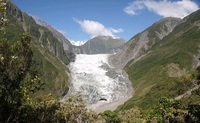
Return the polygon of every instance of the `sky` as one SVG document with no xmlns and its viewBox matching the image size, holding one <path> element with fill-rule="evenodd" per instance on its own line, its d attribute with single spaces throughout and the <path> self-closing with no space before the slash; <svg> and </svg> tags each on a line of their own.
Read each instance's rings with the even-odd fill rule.
<svg viewBox="0 0 200 123">
<path fill-rule="evenodd" d="M 18 7 L 24 12 L 28 13 L 28 14 L 45 22 L 53 27 L 63 34 L 65 37 L 71 41 L 86 41 L 98 35 L 107 36 L 119 37 L 123 38 L 127 41 L 132 37 L 138 33 L 141 32 L 154 23 L 159 20 L 166 17 L 172 17 L 183 18 L 193 12 L 199 9 L 200 5 L 200 0 L 12 0 L 14 4 Z"/>
</svg>

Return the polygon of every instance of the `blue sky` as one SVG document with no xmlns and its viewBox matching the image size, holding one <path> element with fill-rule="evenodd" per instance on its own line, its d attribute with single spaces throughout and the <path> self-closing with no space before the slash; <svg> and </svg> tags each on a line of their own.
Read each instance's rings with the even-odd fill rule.
<svg viewBox="0 0 200 123">
<path fill-rule="evenodd" d="M 200 7 L 200 0 L 137 0 L 12 0 L 21 10 L 27 13 L 32 16 L 36 17 L 44 21 L 48 24 L 55 28 L 59 31 L 62 32 L 65 37 L 72 41 L 85 41 L 99 35 L 107 35 L 115 37 L 121 37 L 128 41 L 131 37 L 147 28 L 155 22 L 165 17 L 177 17 L 182 18 L 195 11 Z"/>
</svg>

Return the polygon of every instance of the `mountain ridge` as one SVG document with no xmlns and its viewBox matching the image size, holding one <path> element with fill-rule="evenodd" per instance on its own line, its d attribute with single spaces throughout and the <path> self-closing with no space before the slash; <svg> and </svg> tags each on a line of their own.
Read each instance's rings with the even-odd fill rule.
<svg viewBox="0 0 200 123">
<path fill-rule="evenodd" d="M 64 50 L 66 50 L 71 51 L 72 49 L 72 45 L 70 41 L 66 38 L 65 37 L 64 35 L 54 28 L 43 21 L 35 17 L 33 17 L 33 18 L 38 25 L 45 27 L 49 30 L 51 31 L 55 38 L 57 38 L 59 42 L 63 44 Z"/>
<path fill-rule="evenodd" d="M 93 45 L 91 40 L 86 43 L 82 46 L 74 46 L 69 43 L 69 46 L 64 49 L 63 44 L 65 39 L 62 39 L 56 36 L 55 31 L 39 25 L 34 20 L 34 19 L 27 14 L 22 12 L 15 6 L 11 4 L 8 4 L 8 15 L 9 23 L 6 28 L 6 32 L 5 37 L 12 43 L 20 33 L 26 32 L 30 33 L 33 40 L 32 43 L 34 47 L 34 60 L 36 60 L 37 64 L 43 66 L 36 69 L 41 72 L 42 81 L 46 82 L 45 88 L 47 92 L 40 92 L 40 94 L 44 94 L 53 93 L 56 97 L 60 97 L 68 92 L 70 81 L 69 71 L 68 66 L 70 59 L 67 54 L 70 52 L 74 58 L 73 52 L 78 53 L 85 53 L 89 54 L 102 53 L 117 53 L 109 58 L 113 65 L 117 67 L 122 68 L 127 72 L 132 83 L 136 93 L 132 98 L 119 108 L 119 110 L 129 109 L 136 106 L 142 109 L 147 109 L 155 104 L 153 103 L 161 96 L 166 96 L 172 98 L 182 93 L 190 88 L 180 81 L 180 78 L 186 74 L 192 74 L 193 70 L 200 64 L 199 58 L 200 54 L 199 48 L 200 30 L 200 9 L 183 19 L 171 18 L 166 18 L 157 22 L 142 32 L 134 36 L 126 43 L 123 41 L 119 41 L 119 45 L 112 39 L 105 36 L 97 37 L 93 38 L 99 40 L 94 40 L 95 44 Z M 107 43 L 112 40 L 117 45 Z M 102 42 L 102 40 L 106 41 L 108 42 Z"/>
<path fill-rule="evenodd" d="M 69 76 L 66 74 L 70 72 L 69 71 L 67 65 L 70 61 L 68 56 L 64 49 L 63 45 L 55 35 L 45 27 L 38 25 L 32 17 L 27 14 L 23 12 L 18 8 L 12 2 L 8 0 L 6 3 L 7 9 L 6 13 L 8 21 L 8 23 L 5 27 L 5 31 L 6 33 L 2 35 L 1 33 L 0 37 L 3 38 L 7 38 L 10 44 L 13 44 L 21 33 L 29 33 L 32 39 L 31 43 L 33 46 L 33 59 L 35 63 L 37 65 L 35 69 L 37 70 L 41 78 L 42 79 L 40 80 L 47 84 L 44 85 L 45 91 L 41 90 L 37 92 L 36 96 L 40 96 L 45 94 L 52 93 L 54 97 L 59 97 L 65 93 L 67 92 L 69 83 Z"/>
<path fill-rule="evenodd" d="M 115 38 L 111 36 L 97 36 L 93 38 L 87 41 L 87 42 L 80 46 L 80 50 L 81 50 L 83 54 L 105 54 L 112 53 L 116 52 L 118 48 L 119 48 L 125 44 L 125 40 L 121 38 Z"/>
<path fill-rule="evenodd" d="M 147 109 L 155 105 L 155 101 L 161 97 L 175 98 L 175 97 L 184 93 L 193 87 L 195 83 L 189 82 L 187 84 L 181 79 L 188 75 L 192 75 L 197 67 L 198 67 L 199 61 L 200 31 L 200 9 L 185 18 L 181 20 L 180 24 L 179 24 L 167 35 L 161 40 L 153 46 L 147 54 L 140 59 L 136 61 L 132 58 L 125 66 L 125 70 L 129 76 L 129 78 L 132 82 L 133 86 L 135 89 L 135 94 L 132 98 L 119 108 L 119 110 L 129 109 L 136 106 L 142 109 Z M 200 100 L 196 98 L 191 97 L 194 103 L 199 102 Z M 134 51 L 134 47 L 133 49 L 130 51 Z M 184 102 L 187 103 L 187 101 Z"/>
<path fill-rule="evenodd" d="M 121 52 L 111 57 L 110 56 L 110 61 L 114 61 L 112 64 L 115 66 L 123 68 L 130 60 L 135 59 L 135 61 L 139 60 L 142 57 L 148 53 L 155 44 L 161 40 L 171 32 L 172 32 L 173 28 L 181 22 L 181 20 L 177 18 L 174 18 L 170 17 L 161 20 L 155 23 L 151 26 L 146 29 L 142 32 L 137 34 L 130 39 L 122 48 Z M 135 51 L 132 51 L 133 50 Z"/>
</svg>

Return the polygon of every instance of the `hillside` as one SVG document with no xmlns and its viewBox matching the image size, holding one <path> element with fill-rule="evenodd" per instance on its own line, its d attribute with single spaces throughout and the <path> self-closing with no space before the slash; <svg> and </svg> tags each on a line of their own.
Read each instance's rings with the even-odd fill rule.
<svg viewBox="0 0 200 123">
<path fill-rule="evenodd" d="M 177 25 L 181 23 L 181 19 L 175 18 L 165 18 L 155 23 L 151 26 L 145 30 L 143 32 L 139 33 L 130 39 L 121 49 L 122 49 L 121 52 L 111 57 L 110 60 L 113 61 L 113 65 L 119 67 L 123 68 L 130 60 L 134 59 L 135 62 L 153 50 L 158 42 L 159 42 L 173 30 Z"/>
<path fill-rule="evenodd" d="M 60 96 L 67 92 L 68 88 L 69 80 L 68 73 L 68 69 L 66 65 L 69 63 L 69 59 L 64 49 L 62 40 L 58 38 L 55 34 L 47 28 L 43 26 L 38 25 L 32 17 L 18 9 L 15 5 L 8 1 L 7 6 L 7 15 L 8 23 L 5 28 L 5 34 L 1 34 L 0 38 L 7 38 L 8 41 L 12 44 L 19 38 L 18 36 L 22 33 L 26 32 L 30 34 L 32 38 L 33 51 L 34 53 L 33 60 L 35 61 L 35 65 L 34 69 L 38 72 L 41 79 L 45 84 L 44 86 L 44 90 L 39 91 L 36 95 L 45 94 L 51 93 L 56 97 Z M 57 35 L 61 35 L 59 34 L 57 33 Z"/>
<path fill-rule="evenodd" d="M 194 71 L 199 65 L 199 56 L 200 34 L 200 9 L 182 20 L 175 19 L 175 23 L 172 21 L 174 19 L 170 18 L 165 19 L 158 22 L 153 25 L 143 32 L 133 37 L 127 44 L 128 45 L 125 49 L 125 52 L 121 53 L 119 57 L 124 58 L 124 56 L 130 56 L 130 54 L 133 54 L 130 61 L 129 59 L 124 61 L 129 61 L 126 65 L 124 69 L 127 72 L 135 90 L 135 95 L 128 101 L 122 106 L 118 109 L 128 109 L 132 107 L 139 107 L 143 109 L 147 109 L 155 105 L 155 102 L 161 97 L 165 96 L 170 98 L 174 98 L 179 95 L 184 94 L 188 90 L 194 86 L 194 84 L 187 82 L 183 81 L 181 78 L 190 74 L 194 73 Z M 165 33 L 158 33 L 164 31 L 154 31 L 157 30 L 162 29 L 161 23 L 170 19 L 170 28 L 162 28 L 165 30 L 170 30 Z M 198 103 L 200 102 L 197 97 L 190 101 Z M 144 37 L 146 36 L 140 37 L 143 35 L 149 35 L 148 39 Z M 140 47 L 136 45 L 143 43 Z M 150 43 L 152 45 L 146 45 Z M 138 56 L 138 51 L 140 53 Z"/>
<path fill-rule="evenodd" d="M 66 50 L 67 51 L 71 51 L 72 49 L 72 45 L 69 40 L 64 37 L 63 34 L 62 34 L 52 27 L 43 21 L 33 17 L 36 23 L 41 26 L 45 27 L 50 31 L 51 31 L 54 37 L 63 45 L 65 51 Z"/>
</svg>

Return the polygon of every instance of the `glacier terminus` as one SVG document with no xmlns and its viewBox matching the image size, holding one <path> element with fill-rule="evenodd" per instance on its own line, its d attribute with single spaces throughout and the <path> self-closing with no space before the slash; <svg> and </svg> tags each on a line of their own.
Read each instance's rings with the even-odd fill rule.
<svg viewBox="0 0 200 123">
<path fill-rule="evenodd" d="M 72 95 L 81 94 L 84 102 L 86 103 L 87 107 L 95 110 L 96 108 L 101 107 L 105 105 L 117 102 L 126 99 L 131 96 L 130 91 L 131 93 L 131 86 L 129 81 L 128 78 L 123 70 L 122 70 L 115 68 L 109 64 L 108 59 L 111 54 L 95 54 L 91 55 L 83 54 L 78 54 L 77 53 L 75 62 L 70 63 L 71 78 L 72 80 L 71 86 L 69 92 Z"/>
</svg>

